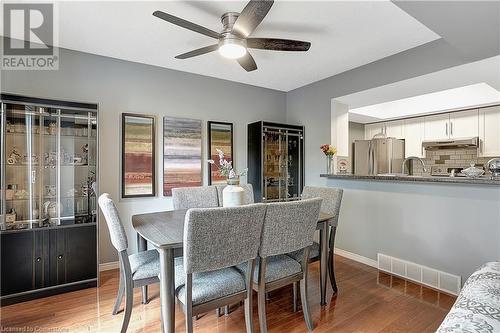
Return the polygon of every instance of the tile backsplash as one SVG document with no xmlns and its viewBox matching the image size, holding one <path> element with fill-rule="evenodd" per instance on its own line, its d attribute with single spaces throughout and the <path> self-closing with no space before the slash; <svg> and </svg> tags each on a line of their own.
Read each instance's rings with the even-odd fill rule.
<svg viewBox="0 0 500 333">
<path fill-rule="evenodd" d="M 427 169 L 427 173 L 424 173 L 421 164 L 417 161 L 412 161 L 413 173 L 416 175 L 429 175 L 433 166 L 465 168 L 469 167 L 472 162 L 479 168 L 485 165 L 492 157 L 478 157 L 477 149 L 442 149 L 438 150 L 431 150 L 427 151 L 424 160 Z"/>
</svg>

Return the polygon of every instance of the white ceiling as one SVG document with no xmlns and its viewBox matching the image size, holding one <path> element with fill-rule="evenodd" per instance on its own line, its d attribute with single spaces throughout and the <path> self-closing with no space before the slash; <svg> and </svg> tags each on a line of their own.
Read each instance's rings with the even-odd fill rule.
<svg viewBox="0 0 500 333">
<path fill-rule="evenodd" d="M 394 118 L 441 112 L 456 109 L 479 106 L 487 104 L 500 103 L 500 55 L 424 75 L 382 86 L 336 98 L 337 102 L 347 104 L 350 110 L 350 121 L 364 123 Z"/>
<path fill-rule="evenodd" d="M 112 1 L 90 2 L 73 1 L 59 3 L 59 46 L 75 50 L 225 79 L 283 91 L 288 91 L 437 39 L 439 36 L 389 1 L 293 1 L 276 1 L 268 15 L 254 33 L 253 37 L 274 37 L 309 41 L 313 44 L 308 52 L 279 52 L 251 50 L 259 68 L 253 72 L 247 73 L 234 61 L 222 58 L 217 52 L 186 60 L 173 59 L 175 55 L 214 43 L 213 39 L 173 25 L 152 16 L 153 11 L 161 10 L 217 31 L 221 30 L 220 15 L 228 11 L 241 11 L 247 3 L 238 1 L 170 1 L 158 2 L 140 1 L 122 2 Z"/>
</svg>

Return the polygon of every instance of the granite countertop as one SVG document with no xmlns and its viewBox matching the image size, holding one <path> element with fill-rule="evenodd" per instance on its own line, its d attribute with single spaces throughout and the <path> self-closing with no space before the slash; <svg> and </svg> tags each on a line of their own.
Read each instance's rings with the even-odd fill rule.
<svg viewBox="0 0 500 333">
<path fill-rule="evenodd" d="M 500 186 L 500 180 L 494 180 L 487 176 L 477 178 L 453 177 L 445 177 L 423 176 L 412 176 L 393 174 L 395 175 L 364 175 L 342 174 L 321 174 L 320 177 L 331 179 L 363 180 L 383 181 L 402 182 L 419 182 L 442 183 L 472 184 L 479 185 L 496 185 Z"/>
</svg>

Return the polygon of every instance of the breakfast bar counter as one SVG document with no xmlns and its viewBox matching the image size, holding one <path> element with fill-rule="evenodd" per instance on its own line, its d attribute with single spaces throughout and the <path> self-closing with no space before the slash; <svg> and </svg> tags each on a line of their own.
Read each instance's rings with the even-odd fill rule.
<svg viewBox="0 0 500 333">
<path fill-rule="evenodd" d="M 396 174 L 376 175 L 365 175 L 343 174 L 321 174 L 320 177 L 331 179 L 356 180 L 381 181 L 402 182 L 413 182 L 436 183 L 445 183 L 449 184 L 451 183 L 473 185 L 495 185 L 500 186 L 500 180 L 493 179 L 489 176 L 484 176 L 476 178 L 458 177 L 460 176 L 452 177 L 421 176 L 412 176 Z"/>
</svg>

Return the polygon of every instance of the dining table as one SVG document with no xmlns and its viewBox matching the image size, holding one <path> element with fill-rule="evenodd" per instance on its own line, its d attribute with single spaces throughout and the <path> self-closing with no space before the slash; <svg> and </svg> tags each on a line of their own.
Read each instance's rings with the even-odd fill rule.
<svg viewBox="0 0 500 333">
<path fill-rule="evenodd" d="M 175 274 L 174 257 L 183 247 L 183 238 L 185 217 L 187 210 L 173 210 L 169 211 L 156 212 L 132 215 L 132 223 L 133 227 L 137 233 L 137 243 L 138 251 L 143 251 L 147 250 L 147 243 L 151 244 L 159 253 L 160 269 L 160 301 L 161 307 L 162 329 L 163 333 L 171 333 L 175 332 L 175 285 L 174 278 Z M 333 249 L 328 250 L 329 228 L 330 222 L 334 216 L 320 211 L 316 229 L 320 231 L 321 246 L 320 253 L 320 285 L 321 305 L 326 305 L 326 300 L 327 269 L 329 258 L 332 262 Z M 143 295 L 147 295 L 147 285 L 143 289 Z"/>
</svg>

